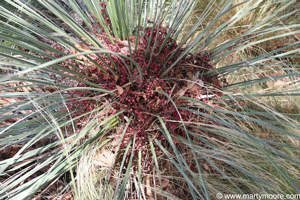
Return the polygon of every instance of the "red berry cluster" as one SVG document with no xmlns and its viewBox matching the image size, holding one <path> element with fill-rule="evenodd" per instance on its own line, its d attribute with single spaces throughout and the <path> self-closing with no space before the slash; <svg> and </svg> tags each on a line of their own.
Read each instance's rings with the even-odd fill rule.
<svg viewBox="0 0 300 200">
<path fill-rule="evenodd" d="M 107 3 L 105 2 L 100 2 L 99 4 L 101 9 L 100 12 L 102 16 L 107 27 L 109 27 L 110 31 L 109 31 L 111 35 L 114 32 L 111 29 L 111 22 L 107 12 L 106 11 Z M 96 28 L 102 28 L 100 29 L 104 28 L 100 26 L 100 22 L 98 21 L 97 20 L 95 27 Z M 95 17 L 93 13 L 92 16 L 93 17 Z M 93 29 L 94 29 L 94 27 L 90 27 Z"/>
<path fill-rule="evenodd" d="M 137 148 L 143 148 L 149 144 L 148 135 L 161 141 L 165 140 L 164 136 L 157 128 L 154 124 L 157 122 L 157 115 L 161 116 L 170 132 L 174 135 L 180 134 L 182 136 L 186 136 L 180 127 L 182 126 L 181 117 L 183 121 L 195 121 L 197 118 L 194 113 L 179 109 L 180 117 L 169 98 L 156 91 L 162 91 L 169 95 L 174 103 L 179 107 L 187 107 L 188 100 L 178 99 L 177 93 L 180 90 L 187 87 L 187 82 L 182 80 L 188 79 L 188 73 L 193 73 L 200 72 L 198 78 L 220 90 L 221 84 L 216 74 L 210 77 L 204 77 L 204 73 L 214 69 L 209 63 L 210 59 L 208 54 L 201 53 L 195 54 L 188 54 L 182 58 L 166 76 L 162 79 L 159 78 L 163 71 L 171 66 L 184 50 L 178 46 L 176 42 L 168 35 L 169 27 L 156 26 L 158 27 L 147 27 L 139 38 L 130 37 L 131 46 L 134 46 L 135 40 L 138 40 L 138 45 L 132 51 L 131 57 L 135 63 L 129 60 L 122 60 L 114 55 L 109 58 L 105 55 L 99 54 L 90 57 L 108 72 L 105 72 L 85 58 L 79 58 L 89 64 L 83 64 L 70 59 L 60 65 L 67 70 L 56 70 L 67 76 L 62 76 L 62 82 L 75 86 L 82 87 L 90 86 L 85 83 L 72 81 L 68 76 L 75 76 L 91 82 L 98 85 L 107 90 L 114 92 L 116 95 L 100 94 L 96 92 L 84 91 L 72 91 L 68 92 L 70 100 L 68 104 L 69 110 L 76 110 L 73 116 L 78 116 L 91 111 L 96 108 L 98 103 L 95 97 L 102 96 L 102 100 L 113 102 L 111 114 L 120 111 L 124 111 L 120 117 L 125 121 L 132 115 L 133 119 L 126 133 L 123 145 L 132 139 L 134 134 L 137 133 Z M 107 49 L 118 53 L 122 53 L 122 48 L 126 47 L 123 42 L 119 42 L 115 39 L 114 45 L 110 42 L 106 34 L 101 34 L 102 42 Z M 214 92 L 211 88 L 210 92 L 197 86 L 196 89 L 186 91 L 183 96 L 193 97 Z M 70 69 L 86 76 L 84 77 L 70 73 Z M 88 117 L 82 117 L 78 121 L 86 121 Z M 136 68 L 134 63 L 138 64 L 141 70 L 141 72 Z M 109 71 L 107 65 L 113 69 L 115 74 Z M 65 51 L 64 47 L 58 47 L 60 50 Z M 105 8 L 105 3 L 100 4 Z M 183 76 L 181 81 L 179 75 Z M 51 56 L 58 57 L 56 54 Z"/>
</svg>

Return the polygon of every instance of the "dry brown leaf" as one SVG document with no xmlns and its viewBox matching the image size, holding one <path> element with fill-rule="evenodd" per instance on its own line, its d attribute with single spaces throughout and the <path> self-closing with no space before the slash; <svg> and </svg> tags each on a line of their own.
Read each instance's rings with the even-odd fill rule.
<svg viewBox="0 0 300 200">
<path fill-rule="evenodd" d="M 120 41 L 119 43 L 124 46 L 128 46 L 126 47 L 130 46 L 128 44 L 128 40 L 122 40 L 124 41 Z"/>
<path fill-rule="evenodd" d="M 146 189 L 146 193 L 149 197 L 153 197 L 152 192 L 150 186 L 150 180 L 148 175 L 146 178 L 146 185 L 147 185 Z"/>
<path fill-rule="evenodd" d="M 74 46 L 82 52 L 91 52 L 92 50 L 84 44 L 82 43 L 78 44 L 77 44 Z M 94 60 L 97 59 L 97 55 L 95 54 L 89 54 L 88 56 Z M 81 55 L 76 58 L 83 60 L 89 60 L 83 55 Z M 76 54 L 80 52 L 72 50 L 72 52 Z"/>
<path fill-rule="evenodd" d="M 116 83 L 119 79 L 119 75 L 116 75 L 114 76 Z"/>
<path fill-rule="evenodd" d="M 105 80 L 108 80 L 110 77 L 111 76 L 107 73 L 102 73 L 101 75 L 103 76 L 101 78 Z"/>
<path fill-rule="evenodd" d="M 116 85 L 118 92 L 119 96 L 120 95 L 124 92 L 124 89 L 120 86 Z"/>
<path fill-rule="evenodd" d="M 188 88 L 184 88 L 186 89 L 182 89 L 177 92 L 176 96 L 181 97 L 184 95 Z"/>
<path fill-rule="evenodd" d="M 168 180 L 163 180 L 161 183 L 162 188 L 164 188 L 168 186 L 169 182 Z"/>
<path fill-rule="evenodd" d="M 121 48 L 121 53 L 127 55 L 125 54 L 129 54 L 130 50 L 129 52 L 129 45 L 128 40 L 125 40 L 118 42 L 125 47 Z M 136 43 L 135 36 L 133 36 L 129 38 L 131 42 L 130 43 L 130 47 L 131 51 L 135 51 L 136 50 L 135 41 Z M 141 45 L 137 45 L 138 50 L 139 48 L 143 48 L 142 47 Z"/>
<path fill-rule="evenodd" d="M 126 91 L 129 91 L 130 89 L 130 85 L 127 85 L 125 88 Z"/>
<path fill-rule="evenodd" d="M 143 38 L 141 37 L 140 36 L 138 41 L 141 45 L 143 42 Z"/>
<path fill-rule="evenodd" d="M 135 43 L 136 39 L 136 37 L 134 36 L 130 36 L 129 39 L 132 43 Z"/>
<path fill-rule="evenodd" d="M 103 150 L 103 151 L 97 154 L 94 158 L 94 159 L 93 163 L 100 166 L 107 167 L 111 166 L 113 159 L 114 155 L 111 151 L 107 150 Z"/>
<path fill-rule="evenodd" d="M 126 116 L 124 116 L 124 118 L 126 121 L 127 123 L 129 120 L 130 119 Z"/>
<path fill-rule="evenodd" d="M 192 72 L 188 72 L 187 74 L 189 79 L 192 80 L 193 80 L 194 76 Z"/>
<path fill-rule="evenodd" d="M 157 86 L 155 90 L 158 91 L 163 91 L 162 87 L 160 86 L 158 86 L 158 88 Z M 157 95 L 161 97 L 164 95 L 160 93 Z"/>
<path fill-rule="evenodd" d="M 145 99 L 147 101 L 148 100 L 146 94 L 143 94 L 144 101 Z"/>
<path fill-rule="evenodd" d="M 161 86 L 158 86 L 157 88 L 156 86 L 156 90 L 161 91 L 163 91 Z"/>
<path fill-rule="evenodd" d="M 187 83 L 188 87 L 189 90 L 193 92 L 197 92 L 198 90 L 197 89 L 197 85 L 193 83 L 189 83 L 191 82 Z"/>
<path fill-rule="evenodd" d="M 124 47 L 122 48 L 121 48 L 120 52 L 124 55 L 129 55 L 130 53 L 129 47 Z"/>
<path fill-rule="evenodd" d="M 185 78 L 184 77 L 181 73 L 179 74 L 178 75 L 177 73 L 176 78 L 181 79 Z"/>
<path fill-rule="evenodd" d="M 180 68 L 176 68 L 175 70 L 176 78 L 181 79 L 185 78 L 184 77 L 181 72 Z"/>
<path fill-rule="evenodd" d="M 96 80 L 99 80 L 99 78 L 96 74 L 92 74 L 92 78 Z"/>
</svg>

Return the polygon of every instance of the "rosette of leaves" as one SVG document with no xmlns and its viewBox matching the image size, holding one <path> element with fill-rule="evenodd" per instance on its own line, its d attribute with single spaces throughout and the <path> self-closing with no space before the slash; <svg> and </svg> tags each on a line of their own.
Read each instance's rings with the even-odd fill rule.
<svg viewBox="0 0 300 200">
<path fill-rule="evenodd" d="M 0 172 L 0 199 L 60 198 L 91 199 L 215 199 L 217 193 L 243 194 L 258 193 L 262 194 L 299 193 L 299 124 L 297 120 L 299 107 L 294 97 L 298 96 L 299 27 L 296 1 L 287 0 L 277 1 L 254 1 L 220 0 L 216 1 L 172 0 L 168 1 L 152 0 L 101 1 L 97 0 L 38 0 L 34 3 L 24 0 L 4 0 L 11 9 L 0 6 L 1 25 L 0 30 L 1 40 L 6 42 L 0 44 L 1 83 Z M 285 83 L 279 91 L 271 87 L 277 80 Z"/>
</svg>

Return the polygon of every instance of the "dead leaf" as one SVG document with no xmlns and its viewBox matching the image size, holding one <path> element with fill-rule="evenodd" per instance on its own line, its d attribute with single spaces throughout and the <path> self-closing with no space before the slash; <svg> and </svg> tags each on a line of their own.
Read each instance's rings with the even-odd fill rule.
<svg viewBox="0 0 300 200">
<path fill-rule="evenodd" d="M 114 154 L 112 152 L 108 150 L 105 150 L 97 154 L 94 158 L 94 159 L 93 163 L 100 166 L 107 167 L 111 166 L 114 156 Z"/>
<path fill-rule="evenodd" d="M 181 73 L 179 74 L 178 75 L 177 73 L 176 78 L 181 79 L 185 78 L 184 77 Z"/>
<path fill-rule="evenodd" d="M 124 116 L 124 118 L 126 121 L 127 123 L 129 120 L 130 119 L 126 116 Z"/>
<path fill-rule="evenodd" d="M 156 87 L 156 90 L 159 91 L 163 91 L 161 86 Z"/>
<path fill-rule="evenodd" d="M 128 44 L 128 40 L 122 40 L 124 41 L 120 41 L 119 43 L 124 46 L 128 47 L 129 45 Z"/>
<path fill-rule="evenodd" d="M 75 43 L 75 47 L 82 52 L 91 52 L 92 50 L 87 46 L 81 42 L 82 43 L 76 44 Z M 97 55 L 95 54 L 88 54 L 87 56 L 94 60 L 97 59 Z M 81 55 L 76 58 L 83 60 L 89 60 L 83 55 Z M 78 52 L 78 51 L 74 51 L 75 54 L 80 52 Z"/>
<path fill-rule="evenodd" d="M 155 90 L 158 91 L 163 91 L 162 87 L 160 86 L 158 86 L 158 88 L 157 86 Z M 160 93 L 157 95 L 161 97 L 164 95 Z"/>
<path fill-rule="evenodd" d="M 197 92 L 197 85 L 193 83 L 188 82 L 187 85 L 188 85 L 188 89 L 193 92 Z"/>
<path fill-rule="evenodd" d="M 178 91 L 176 96 L 181 97 L 184 95 L 188 88 L 184 88 L 186 89 L 182 89 Z"/>
<path fill-rule="evenodd" d="M 119 96 L 120 95 L 124 92 L 124 89 L 120 86 L 116 85 L 118 92 Z"/>
<path fill-rule="evenodd" d="M 182 73 L 181 72 L 180 68 L 178 66 L 175 70 L 176 78 L 181 79 L 185 78 L 184 77 Z"/>
<path fill-rule="evenodd" d="M 187 74 L 189 79 L 192 80 L 193 80 L 194 76 L 192 72 L 188 72 Z"/>
<path fill-rule="evenodd" d="M 168 187 L 167 186 L 169 183 L 169 181 L 167 180 L 163 180 L 161 183 L 162 188 Z"/>
<path fill-rule="evenodd" d="M 119 75 L 116 75 L 114 76 L 116 83 L 119 79 Z"/>
<path fill-rule="evenodd" d="M 129 47 L 124 47 L 122 48 L 121 48 L 120 52 L 124 55 L 129 55 L 130 53 Z"/>
<path fill-rule="evenodd" d="M 148 175 L 146 178 L 146 185 L 147 185 L 146 189 L 146 193 L 149 197 L 153 197 L 152 192 L 150 186 L 150 180 Z"/>
<path fill-rule="evenodd" d="M 146 95 L 146 94 L 141 95 L 143 96 L 144 100 L 146 100 L 147 102 L 148 99 Z"/>
<path fill-rule="evenodd" d="M 99 80 L 99 78 L 96 74 L 92 74 L 92 78 L 96 80 Z"/>
<path fill-rule="evenodd" d="M 128 40 L 125 40 L 118 42 L 125 47 L 121 48 L 121 53 L 123 53 L 125 55 L 129 54 L 130 50 L 129 52 L 129 45 Z M 130 47 L 131 51 L 135 51 L 136 50 L 135 41 L 135 36 L 131 36 L 133 37 L 130 37 Z M 138 48 L 140 48 L 143 46 L 137 45 Z"/>
<path fill-rule="evenodd" d="M 130 85 L 127 85 L 125 88 L 126 91 L 129 91 L 130 89 Z"/>
<path fill-rule="evenodd" d="M 130 36 L 129 39 L 131 42 L 135 43 L 136 39 L 136 37 L 134 36 Z"/>
<path fill-rule="evenodd" d="M 110 76 L 109 73 L 102 73 L 101 76 L 102 74 L 102 79 L 107 80 L 111 77 Z"/>
</svg>

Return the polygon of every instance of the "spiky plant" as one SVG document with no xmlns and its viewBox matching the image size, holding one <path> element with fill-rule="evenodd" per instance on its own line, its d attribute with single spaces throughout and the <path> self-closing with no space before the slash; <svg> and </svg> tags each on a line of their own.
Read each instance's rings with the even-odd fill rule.
<svg viewBox="0 0 300 200">
<path fill-rule="evenodd" d="M 25 0 L 5 0 L 6 6 L 0 6 L 0 37 L 5 43 L 0 44 L 1 89 L 0 176 L 0 199 L 35 199 L 48 197 L 86 199 L 222 199 L 227 194 L 299 194 L 299 124 L 297 120 L 299 107 L 296 99 L 290 98 L 298 95 L 297 83 L 298 79 L 297 61 L 300 42 L 291 38 L 299 36 L 299 21 L 295 20 L 298 11 L 294 0 L 244 1 L 231 0 L 205 1 L 183 0 L 109 0 L 38 0 L 33 2 Z M 269 81 L 283 80 L 291 82 L 285 85 L 283 91 L 273 91 L 268 87 Z M 268 44 L 272 44 L 276 41 L 289 41 L 282 45 L 269 45 L 270 49 L 263 49 Z M 291 109 L 282 109 L 287 100 Z M 280 109 L 274 106 L 274 102 L 279 104 Z"/>
</svg>

